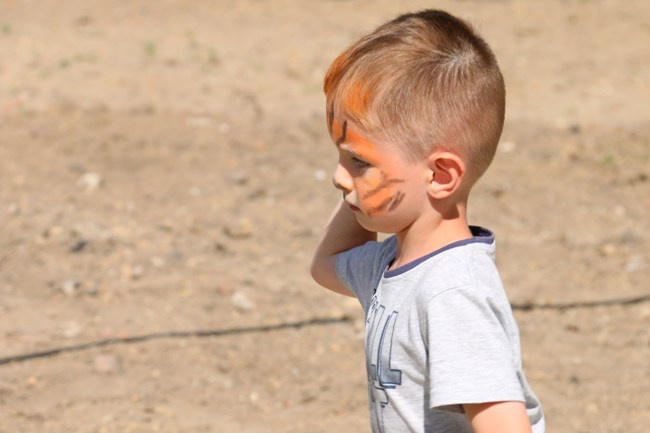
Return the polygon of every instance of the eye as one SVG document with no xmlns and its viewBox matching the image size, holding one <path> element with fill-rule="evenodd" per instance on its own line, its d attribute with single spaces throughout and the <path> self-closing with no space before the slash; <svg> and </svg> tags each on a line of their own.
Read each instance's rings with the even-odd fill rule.
<svg viewBox="0 0 650 433">
<path fill-rule="evenodd" d="M 360 157 L 353 156 L 351 159 L 354 165 L 358 168 L 362 169 L 370 167 L 372 165 L 367 162 L 359 158 Z"/>
</svg>

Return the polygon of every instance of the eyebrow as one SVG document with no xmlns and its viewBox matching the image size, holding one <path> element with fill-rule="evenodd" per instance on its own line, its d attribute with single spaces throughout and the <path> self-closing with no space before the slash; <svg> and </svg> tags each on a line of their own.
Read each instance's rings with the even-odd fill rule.
<svg viewBox="0 0 650 433">
<path fill-rule="evenodd" d="M 348 148 L 347 149 L 347 145 L 342 151 L 349 154 L 350 155 L 355 158 L 365 161 L 367 160 L 367 158 L 353 150 Z"/>
</svg>

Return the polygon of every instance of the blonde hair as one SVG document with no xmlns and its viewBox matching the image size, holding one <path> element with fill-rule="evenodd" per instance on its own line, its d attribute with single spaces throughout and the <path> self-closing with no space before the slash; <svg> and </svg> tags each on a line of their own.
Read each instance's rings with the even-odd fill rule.
<svg viewBox="0 0 650 433">
<path fill-rule="evenodd" d="M 381 26 L 355 43 L 334 60 L 326 74 L 324 82 L 330 128 L 334 114 L 346 117 L 355 122 L 369 138 L 386 140 L 399 145 L 414 159 L 421 158 L 435 149 L 445 149 L 459 154 L 468 166 L 466 174 L 473 182 L 481 176 L 492 160 L 502 131 L 505 111 L 505 85 L 495 57 L 485 41 L 465 22 L 443 11 L 426 10 L 421 12 L 403 15 Z"/>
</svg>

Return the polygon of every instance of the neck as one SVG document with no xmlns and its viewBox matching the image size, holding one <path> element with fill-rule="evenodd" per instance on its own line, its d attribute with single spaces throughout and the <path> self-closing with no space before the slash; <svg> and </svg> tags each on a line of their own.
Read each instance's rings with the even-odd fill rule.
<svg viewBox="0 0 650 433">
<path fill-rule="evenodd" d="M 454 218 L 443 218 L 439 215 L 437 215 L 427 221 L 417 221 L 412 225 L 403 231 L 396 234 L 398 246 L 397 255 L 390 268 L 396 268 L 402 266 L 428 254 L 455 242 L 471 238 L 472 235 L 467 223 L 466 215 L 463 208 L 463 212 L 458 212 Z"/>
</svg>

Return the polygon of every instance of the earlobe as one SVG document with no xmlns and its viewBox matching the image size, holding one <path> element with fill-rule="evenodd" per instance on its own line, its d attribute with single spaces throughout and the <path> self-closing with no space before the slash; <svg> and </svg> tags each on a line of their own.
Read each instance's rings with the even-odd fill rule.
<svg viewBox="0 0 650 433">
<path fill-rule="evenodd" d="M 462 159 L 456 154 L 449 152 L 438 152 L 433 154 L 428 158 L 428 162 L 430 173 L 430 178 L 428 190 L 430 196 L 435 199 L 444 199 L 452 195 L 460 188 L 465 171 L 465 165 Z"/>
</svg>

